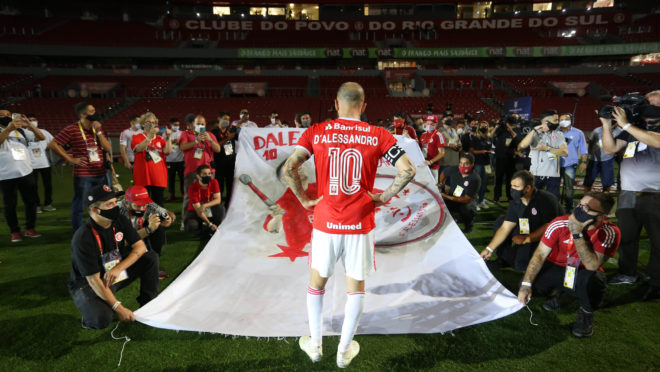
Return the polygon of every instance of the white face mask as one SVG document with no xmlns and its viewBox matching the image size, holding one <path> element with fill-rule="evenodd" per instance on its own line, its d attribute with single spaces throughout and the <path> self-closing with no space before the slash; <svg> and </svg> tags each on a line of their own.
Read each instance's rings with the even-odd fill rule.
<svg viewBox="0 0 660 372">
<path fill-rule="evenodd" d="M 201 131 L 206 127 L 203 125 L 195 125 L 195 132 L 199 133 L 203 132 Z"/>
<path fill-rule="evenodd" d="M 432 132 L 435 128 L 435 126 L 429 124 L 428 126 L 427 124 L 425 128 L 426 132 Z"/>
<path fill-rule="evenodd" d="M 141 128 L 141 124 L 137 123 L 135 125 L 136 130 L 140 130 Z"/>
<path fill-rule="evenodd" d="M 172 130 L 175 131 L 179 131 L 179 126 L 172 126 Z"/>
<path fill-rule="evenodd" d="M 458 135 L 462 135 L 464 133 L 464 129 L 463 128 L 460 128 L 456 129 L 456 131 Z"/>
<path fill-rule="evenodd" d="M 569 120 L 563 120 L 559 122 L 559 125 L 563 128 L 569 127 L 571 125 L 571 121 Z"/>
<path fill-rule="evenodd" d="M 273 117 L 274 118 L 270 118 L 271 124 L 275 124 L 277 119 Z"/>
<path fill-rule="evenodd" d="M 38 127 L 38 121 L 30 121 L 30 122 L 34 127 Z"/>
</svg>

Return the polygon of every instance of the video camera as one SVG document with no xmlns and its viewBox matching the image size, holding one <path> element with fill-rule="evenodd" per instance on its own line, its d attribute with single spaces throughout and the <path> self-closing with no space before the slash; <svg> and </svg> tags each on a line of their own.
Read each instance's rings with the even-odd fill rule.
<svg viewBox="0 0 660 372">
<path fill-rule="evenodd" d="M 612 99 L 612 105 L 605 105 L 600 108 L 598 112 L 598 118 L 613 119 L 614 106 L 623 108 L 626 114 L 627 118 L 633 125 L 645 127 L 646 123 L 642 119 L 640 115 L 647 103 L 644 97 L 636 91 L 631 93 L 628 93 L 622 96 L 614 96 Z"/>
</svg>

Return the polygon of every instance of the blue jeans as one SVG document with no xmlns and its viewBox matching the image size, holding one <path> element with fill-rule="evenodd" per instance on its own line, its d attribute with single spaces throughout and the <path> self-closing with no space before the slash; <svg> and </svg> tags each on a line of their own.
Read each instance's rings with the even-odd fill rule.
<svg viewBox="0 0 660 372">
<path fill-rule="evenodd" d="M 563 200 L 565 208 L 565 212 L 571 213 L 574 207 L 573 199 L 574 195 L 574 183 L 576 176 L 576 169 L 577 165 L 570 165 L 572 166 L 563 167 L 561 170 L 563 182 L 563 188 L 562 192 L 563 196 Z"/>
<path fill-rule="evenodd" d="M 556 197 L 559 202 L 560 199 L 560 183 L 561 177 L 537 176 L 535 176 L 535 187 L 538 189 L 545 189 Z"/>
<path fill-rule="evenodd" d="M 487 189 L 488 175 L 486 172 L 485 165 L 477 164 L 475 164 L 474 168 L 474 172 L 480 177 L 481 181 L 480 188 L 478 192 L 478 198 L 477 202 L 479 203 L 483 202 L 485 194 Z"/>
<path fill-rule="evenodd" d="M 82 224 L 82 218 L 84 213 L 83 208 L 83 200 L 87 200 L 86 198 L 91 188 L 98 185 L 102 185 L 107 183 L 107 179 L 105 175 L 93 177 L 74 177 L 74 195 L 72 203 L 71 217 L 73 230 L 77 230 Z"/>
</svg>

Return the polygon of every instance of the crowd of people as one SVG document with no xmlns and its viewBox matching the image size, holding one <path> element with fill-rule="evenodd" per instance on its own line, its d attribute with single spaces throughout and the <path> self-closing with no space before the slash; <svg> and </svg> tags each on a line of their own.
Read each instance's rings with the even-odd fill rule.
<svg viewBox="0 0 660 372">
<path fill-rule="evenodd" d="M 536 121 L 526 121 L 514 114 L 490 122 L 466 115 L 457 119 L 453 114 L 412 116 L 396 111 L 391 120 L 379 121 L 385 142 L 390 143 L 396 134 L 417 141 L 449 212 L 464 225 L 465 234 L 472 232 L 476 215 L 496 204 L 508 207 L 505 215 L 495 221 L 492 238 L 481 254 L 492 270 L 508 267 L 523 273 L 518 298 L 525 304 L 534 293 L 548 298 L 542 307 L 552 312 L 560 307 L 559 297 L 566 292 L 578 298 L 580 306 L 572 334 L 582 338 L 592 335 L 593 313 L 602 301 L 607 284 L 629 284 L 638 282 L 643 274 L 636 272 L 640 232 L 644 226 L 651 242 L 646 299 L 660 298 L 660 211 L 660 91 L 652 91 L 634 118 L 630 111 L 616 106 L 609 117 L 599 116 L 602 125 L 586 136 L 570 114 L 545 109 Z M 36 230 L 37 213 L 54 211 L 49 149 L 73 166 L 73 197 L 71 212 L 73 260 L 69 288 L 74 302 L 83 315 L 83 327 L 104 328 L 111 322 L 114 311 L 121 321 L 134 319 L 131 311 L 123 307 L 113 294 L 137 278 L 142 279 L 138 302 L 143 305 L 158 294 L 158 279 L 168 275 L 159 265 L 159 257 L 167 240 L 165 229 L 176 224 L 178 211 L 166 210 L 164 203 L 182 198 L 179 227 L 202 238 L 214 233 L 224 217 L 231 196 L 236 156 L 236 143 L 242 127 L 260 127 L 250 119 L 248 108 L 240 109 L 238 120 L 231 121 L 230 113 L 222 110 L 211 123 L 202 115 L 190 114 L 163 122 L 151 111 L 130 117 L 129 127 L 122 132 L 119 140 L 122 165 L 132 172 L 133 185 L 125 191 L 125 199 L 118 201 L 124 190 L 118 182 L 110 154 L 110 143 L 103 130 L 101 119 L 92 105 L 83 102 L 75 105 L 76 122 L 61 129 L 55 136 L 38 127 L 38 119 L 33 115 L 12 114 L 7 108 L 0 109 L 0 180 L 3 196 L 5 218 L 10 230 L 12 243 L 41 236 Z M 317 204 L 302 189 L 297 169 L 317 148 L 304 144 L 298 159 L 290 159 L 282 172 L 282 179 L 307 208 Z M 341 341 L 342 353 L 357 353 L 351 341 L 362 305 L 365 272 L 358 274 L 351 283 L 353 319 Z M 361 120 L 364 110 L 354 91 L 340 93 L 336 102 L 339 120 Z M 325 269 L 325 276 L 314 270 L 309 290 L 310 318 L 317 320 L 321 305 L 315 304 L 332 269 L 314 262 L 312 268 Z M 300 343 L 313 360 L 320 357 L 320 329 L 312 328 L 312 338 Z M 618 252 L 619 271 L 607 280 L 601 266 Z M 409 175 L 408 161 L 397 163 L 393 148 L 377 148 L 378 156 L 390 156 L 393 164 Z M 294 127 L 309 128 L 313 121 L 310 113 L 302 111 L 293 120 Z M 21 234 L 17 213 L 17 191 L 25 204 L 25 232 Z M 574 196 L 576 175 L 584 173 L 584 196 L 576 202 Z M 289 127 L 274 110 L 264 128 Z M 38 176 L 41 175 L 44 190 L 43 205 L 38 193 Z M 617 225 L 606 221 L 616 204 Z M 601 178 L 602 191 L 593 191 L 595 178 Z M 493 188 L 493 201 L 485 198 L 490 184 Z M 621 174 L 614 191 L 616 163 Z M 364 247 L 374 238 L 365 230 Z M 82 221 L 85 209 L 91 218 Z"/>
</svg>

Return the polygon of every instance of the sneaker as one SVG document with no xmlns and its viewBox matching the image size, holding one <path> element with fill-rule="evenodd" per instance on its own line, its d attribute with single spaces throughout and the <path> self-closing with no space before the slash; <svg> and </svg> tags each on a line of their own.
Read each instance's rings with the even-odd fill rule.
<svg viewBox="0 0 660 372">
<path fill-rule="evenodd" d="M 608 284 L 618 285 L 621 284 L 633 284 L 637 282 L 638 280 L 638 276 L 636 275 L 628 275 L 620 273 L 618 273 L 614 275 L 608 280 Z"/>
<path fill-rule="evenodd" d="M 299 345 L 301 349 L 308 355 L 312 362 L 319 362 L 322 357 L 322 345 L 316 346 L 312 346 L 312 341 L 310 336 L 302 336 L 299 340 Z"/>
<path fill-rule="evenodd" d="M 31 229 L 29 229 L 25 231 L 24 235 L 25 237 L 36 238 L 41 237 L 41 234 L 36 231 L 37 230 Z"/>
<path fill-rule="evenodd" d="M 478 205 L 482 208 L 480 209 L 488 209 L 490 207 L 486 202 L 485 200 L 483 201 Z"/>
<path fill-rule="evenodd" d="M 473 225 L 465 225 L 463 232 L 465 235 L 470 234 L 473 230 Z"/>
<path fill-rule="evenodd" d="M 20 232 L 12 232 L 11 235 L 11 241 L 12 243 L 17 242 L 19 242 L 23 240 Z"/>
<path fill-rule="evenodd" d="M 560 309 L 559 296 L 560 295 L 554 295 L 556 296 L 551 296 L 543 303 L 542 307 L 547 311 L 553 312 L 558 310 Z"/>
<path fill-rule="evenodd" d="M 36 213 L 39 214 L 43 213 L 42 208 L 39 206 L 37 206 L 36 209 Z"/>
<path fill-rule="evenodd" d="M 491 200 L 485 199 L 484 198 L 483 203 L 484 203 L 488 206 L 492 206 L 492 205 L 496 204 L 496 203 L 489 201 Z"/>
<path fill-rule="evenodd" d="M 660 287 L 658 287 L 650 286 L 644 295 L 643 298 L 644 301 L 656 301 L 660 300 Z"/>
<path fill-rule="evenodd" d="M 477 203 L 476 210 L 478 211 L 482 210 L 481 209 L 480 205 L 478 204 Z"/>
<path fill-rule="evenodd" d="M 578 310 L 577 315 L 578 316 L 577 321 L 573 324 L 572 331 L 573 335 L 579 338 L 583 338 L 592 336 L 593 332 L 593 313 L 587 312 L 580 307 Z"/>
<path fill-rule="evenodd" d="M 180 227 L 180 231 L 184 231 L 185 229 L 184 224 L 185 223 L 181 222 Z"/>
<path fill-rule="evenodd" d="M 337 356 L 337 366 L 340 368 L 347 368 L 355 356 L 359 353 L 360 347 L 357 341 L 352 340 L 346 352 L 340 352 L 338 349 Z"/>
<path fill-rule="evenodd" d="M 57 209 L 51 205 L 53 204 L 50 204 L 45 206 L 44 205 L 43 210 L 49 212 L 54 211 Z"/>
</svg>

